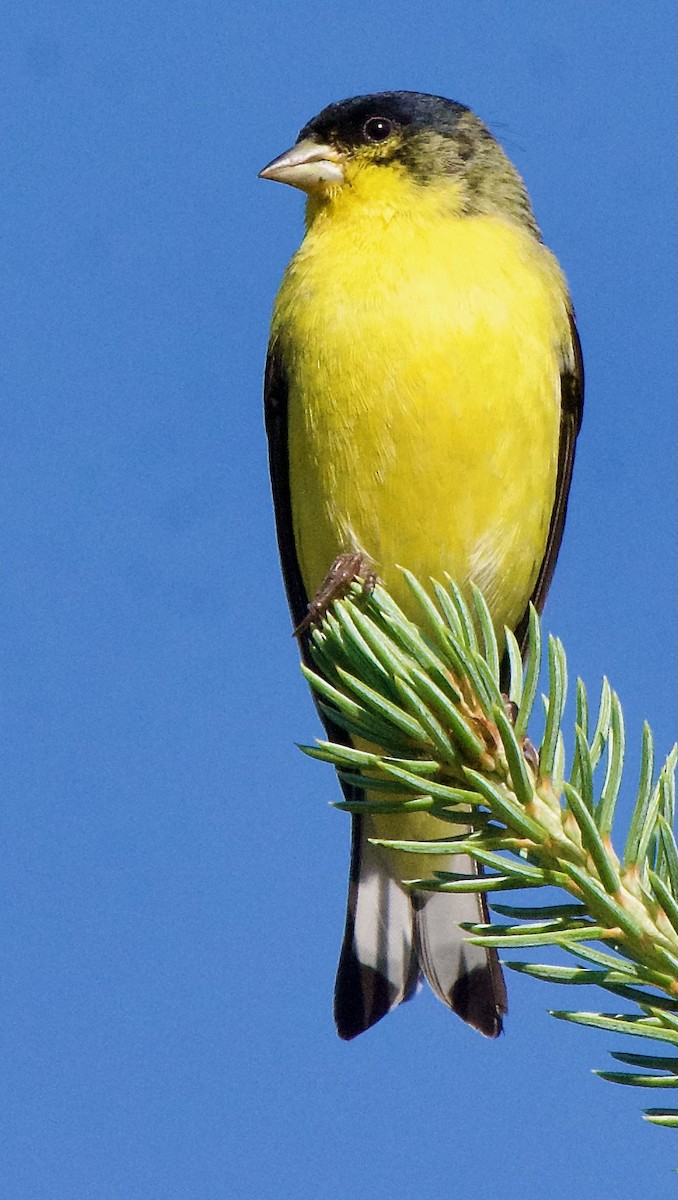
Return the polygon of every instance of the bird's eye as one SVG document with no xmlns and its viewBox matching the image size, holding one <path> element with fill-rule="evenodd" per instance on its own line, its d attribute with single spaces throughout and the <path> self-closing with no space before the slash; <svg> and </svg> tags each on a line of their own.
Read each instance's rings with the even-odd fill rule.
<svg viewBox="0 0 678 1200">
<path fill-rule="evenodd" d="M 375 142 L 380 142 L 389 137 L 393 130 L 394 126 L 392 121 L 383 117 L 374 116 L 369 118 L 365 123 L 363 127 L 363 135 L 368 141 Z"/>
</svg>

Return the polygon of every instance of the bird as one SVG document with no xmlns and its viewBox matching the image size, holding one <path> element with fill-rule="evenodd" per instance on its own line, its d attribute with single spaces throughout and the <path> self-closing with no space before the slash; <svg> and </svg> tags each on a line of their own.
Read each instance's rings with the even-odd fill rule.
<svg viewBox="0 0 678 1200">
<path fill-rule="evenodd" d="M 274 305 L 265 374 L 264 405 L 275 519 L 284 583 L 302 655 L 309 662 L 312 624 L 348 577 L 379 578 L 408 616 L 413 604 L 399 566 L 426 581 L 450 575 L 468 595 L 472 582 L 483 591 L 500 642 L 506 625 L 524 645 L 530 602 L 541 612 L 561 543 L 583 402 L 583 363 L 572 303 L 561 267 L 544 243 L 522 178 L 488 127 L 467 107 L 443 97 L 409 91 L 385 91 L 332 103 L 303 127 L 295 144 L 260 171 L 261 178 L 285 183 L 306 193 L 305 236 L 287 267 Z M 413 874 L 409 856 L 374 844 L 374 839 L 440 840 L 451 828 L 430 814 L 353 816 L 347 913 L 334 994 L 334 1014 L 338 1036 L 350 1041 L 416 993 L 424 976 L 440 1000 L 488 1038 L 498 1037 L 507 1008 L 506 988 L 495 952 L 466 942 L 460 923 L 488 920 L 481 896 L 415 891 L 402 883 Z M 430 865 L 473 872 L 472 862 L 459 856 Z M 335 741 L 348 736 L 324 721 Z"/>
</svg>

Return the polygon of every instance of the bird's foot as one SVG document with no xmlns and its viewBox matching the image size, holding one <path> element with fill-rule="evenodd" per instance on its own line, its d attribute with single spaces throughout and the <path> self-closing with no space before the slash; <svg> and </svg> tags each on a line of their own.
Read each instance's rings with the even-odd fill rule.
<svg viewBox="0 0 678 1200">
<path fill-rule="evenodd" d="M 528 765 L 531 769 L 535 777 L 539 779 L 540 771 L 540 764 L 539 753 L 537 749 L 527 736 L 526 734 L 522 740 L 521 748 L 525 759 Z"/>
<path fill-rule="evenodd" d="M 339 555 L 334 561 L 325 579 L 308 606 L 308 612 L 293 632 L 293 636 L 297 637 L 304 633 L 308 628 L 321 622 L 334 601 L 347 595 L 353 582 L 361 582 L 365 593 L 371 593 L 377 581 L 377 575 L 369 558 L 361 552 L 346 552 Z"/>
<path fill-rule="evenodd" d="M 528 737 L 525 734 L 521 740 L 521 748 L 525 759 L 535 775 L 539 776 L 539 755 L 538 751 Z M 518 706 L 506 694 L 502 693 L 502 698 L 506 715 L 512 727 L 515 727 L 515 723 L 518 715 Z"/>
</svg>

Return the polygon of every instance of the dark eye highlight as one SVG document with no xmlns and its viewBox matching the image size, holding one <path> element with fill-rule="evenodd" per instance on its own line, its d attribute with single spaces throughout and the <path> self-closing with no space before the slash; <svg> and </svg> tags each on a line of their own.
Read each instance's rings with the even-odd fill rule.
<svg viewBox="0 0 678 1200">
<path fill-rule="evenodd" d="M 393 131 L 394 124 L 390 119 L 377 116 L 373 116 L 366 121 L 363 127 L 363 134 L 366 139 L 371 142 L 381 142 L 388 138 Z"/>
</svg>

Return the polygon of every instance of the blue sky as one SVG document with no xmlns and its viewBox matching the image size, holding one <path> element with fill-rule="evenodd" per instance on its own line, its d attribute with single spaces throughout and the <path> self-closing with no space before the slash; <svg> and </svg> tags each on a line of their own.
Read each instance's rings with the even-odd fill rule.
<svg viewBox="0 0 678 1200">
<path fill-rule="evenodd" d="M 593 1078 L 614 1040 L 553 1022 L 545 1010 L 581 1000 L 527 978 L 512 977 L 507 1033 L 494 1045 L 467 1030 L 426 993 L 349 1046 L 337 1041 L 331 1019 L 331 996 L 344 910 L 349 821 L 327 806 L 338 790 L 330 770 L 303 758 L 293 746 L 317 734 L 317 721 L 298 668 L 279 576 L 266 469 L 260 385 L 272 298 L 302 225 L 302 197 L 255 175 L 326 102 L 395 86 L 440 93 L 470 105 L 492 126 L 525 176 L 544 235 L 566 269 L 576 305 L 587 367 L 587 404 L 565 541 L 545 619 L 593 692 L 606 672 L 624 700 L 634 774 L 641 723 L 648 716 L 664 753 L 675 736 L 676 601 L 674 67 L 674 4 L 489 2 L 231 4 L 23 2 L 3 12 L 2 363 L 2 672 L 0 1193 L 15 1200 L 208 1200 L 231 1196 L 336 1200 L 358 1193 L 391 1200 L 472 1194 L 588 1200 L 624 1192 L 655 1200 L 672 1193 L 673 1138 L 639 1120 L 640 1095 Z"/>
</svg>

